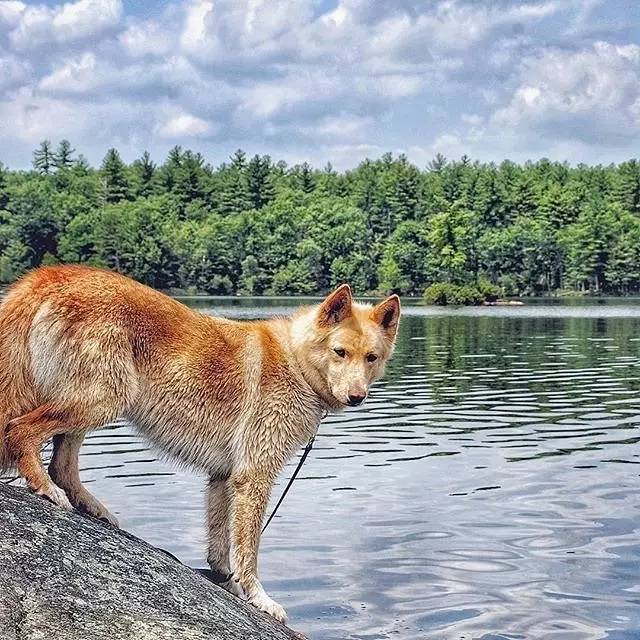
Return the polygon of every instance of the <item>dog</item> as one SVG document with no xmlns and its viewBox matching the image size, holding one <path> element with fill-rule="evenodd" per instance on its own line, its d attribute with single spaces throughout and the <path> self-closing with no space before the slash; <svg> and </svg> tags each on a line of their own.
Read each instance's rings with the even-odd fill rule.
<svg viewBox="0 0 640 640">
<path fill-rule="evenodd" d="M 81 484 L 77 456 L 86 433 L 122 416 L 163 452 L 208 476 L 208 562 L 214 572 L 225 575 L 224 587 L 284 623 L 286 611 L 266 594 L 257 576 L 257 557 L 262 523 L 274 481 L 288 459 L 315 433 L 324 414 L 363 403 L 372 382 L 381 377 L 394 348 L 401 310 L 399 298 L 394 294 L 375 306 L 355 303 L 348 285 L 341 285 L 317 306 L 302 309 L 287 318 L 242 322 L 201 314 L 167 296 L 119 274 L 78 264 L 37 268 L 13 285 L 0 305 L 0 468 L 17 470 L 32 491 L 65 509 L 75 508 L 118 526 L 116 518 Z M 48 471 L 42 466 L 41 446 L 52 437 L 54 448 Z"/>
</svg>

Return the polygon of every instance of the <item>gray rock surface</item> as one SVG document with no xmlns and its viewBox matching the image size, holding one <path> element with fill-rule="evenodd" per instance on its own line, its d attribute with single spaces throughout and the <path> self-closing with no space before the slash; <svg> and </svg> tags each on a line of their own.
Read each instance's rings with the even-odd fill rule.
<svg viewBox="0 0 640 640">
<path fill-rule="evenodd" d="M 67 513 L 22 489 L 0 483 L 0 640 L 152 640 L 208 639 L 221 640 L 284 639 L 301 637 L 290 630 L 211 583 L 194 571 L 172 559 L 161 551 L 122 531 L 75 513 Z"/>
</svg>

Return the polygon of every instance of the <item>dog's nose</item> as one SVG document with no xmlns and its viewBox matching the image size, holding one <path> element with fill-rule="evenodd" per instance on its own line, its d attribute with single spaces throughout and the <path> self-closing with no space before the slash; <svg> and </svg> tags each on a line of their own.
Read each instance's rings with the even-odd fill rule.
<svg viewBox="0 0 640 640">
<path fill-rule="evenodd" d="M 351 406 L 357 406 L 361 404 L 365 400 L 366 396 L 367 395 L 349 395 L 348 398 L 348 404 Z"/>
</svg>

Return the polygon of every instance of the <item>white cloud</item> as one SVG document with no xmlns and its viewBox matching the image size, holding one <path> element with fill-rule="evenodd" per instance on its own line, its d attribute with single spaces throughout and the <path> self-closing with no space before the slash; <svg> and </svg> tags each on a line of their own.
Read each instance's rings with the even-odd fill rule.
<svg viewBox="0 0 640 640">
<path fill-rule="evenodd" d="M 75 137 L 78 133 L 85 134 L 90 123 L 90 110 L 77 107 L 59 100 L 34 96 L 32 91 L 27 88 L 22 88 L 11 95 L 0 101 L 0 133 L 2 138 L 8 141 L 13 140 L 23 141 L 29 144 L 34 144 L 43 139 L 51 137 L 52 129 L 52 123 L 55 123 L 56 134 L 61 137 Z"/>
<path fill-rule="evenodd" d="M 634 44 L 622 46 L 601 42 L 597 42 L 584 50 L 570 52 L 558 49 L 549 49 L 536 56 L 527 59 L 522 63 L 521 80 L 508 104 L 496 112 L 494 119 L 498 125 L 513 128 L 547 126 L 571 120 L 572 125 L 564 134 L 573 137 L 584 135 L 589 137 L 600 132 L 613 133 L 617 128 L 624 136 L 632 132 L 640 133 L 640 126 L 636 106 L 640 98 L 640 46 Z M 557 132 L 561 137 L 564 133 L 560 128 Z"/>
<path fill-rule="evenodd" d="M 236 112 L 238 120 L 248 117 L 260 119 L 266 119 L 277 114 L 287 107 L 318 96 L 323 95 L 319 92 L 314 92 L 308 84 L 304 87 L 304 83 L 297 86 L 294 82 L 290 84 L 283 82 L 278 84 L 264 83 L 256 83 L 244 92 L 244 96 Z"/>
<path fill-rule="evenodd" d="M 41 93 L 56 96 L 74 96 L 92 98 L 116 94 L 127 95 L 133 99 L 145 95 L 157 98 L 170 92 L 174 87 L 182 84 L 202 90 L 207 88 L 202 86 L 199 72 L 184 58 L 175 56 L 156 61 L 145 63 L 135 60 L 123 66 L 102 56 L 98 56 L 91 52 L 85 52 L 79 56 L 61 59 L 50 73 L 41 78 L 37 88 Z"/>
<path fill-rule="evenodd" d="M 0 52 L 0 91 L 6 90 L 23 84 L 28 81 L 31 75 L 31 67 L 29 63 L 13 55 L 2 55 Z"/>
<path fill-rule="evenodd" d="M 133 58 L 148 56 L 162 56 L 170 53 L 176 46 L 175 39 L 172 35 L 171 31 L 164 25 L 154 21 L 148 21 L 148 22 L 136 23 L 131 24 L 119 37 L 121 43 L 125 52 Z"/>
<path fill-rule="evenodd" d="M 238 0 L 196 0 L 189 5 L 181 37 L 181 44 L 184 50 L 195 58 L 209 64 L 219 65 L 225 62 L 244 62 L 254 60 L 277 60 L 285 51 L 293 49 L 297 39 L 297 31 L 303 28 L 310 20 L 313 8 L 311 0 Z"/>
<path fill-rule="evenodd" d="M 162 137 L 168 139 L 177 139 L 206 137 L 214 133 L 217 129 L 212 123 L 208 122 L 203 119 L 187 113 L 177 113 L 170 116 L 157 127 L 157 133 Z"/>
<path fill-rule="evenodd" d="M 124 15 L 122 0 L 77 0 L 62 2 L 0 0 L 0 126 L 6 133 L 0 140 L 0 151 L 28 159 L 31 144 L 41 137 L 67 137 L 91 158 L 102 157 L 104 148 L 118 143 L 123 149 L 160 148 L 184 139 L 219 159 L 238 146 L 291 159 L 334 160 L 337 166 L 383 150 L 408 151 L 420 159 L 438 151 L 499 159 L 506 156 L 564 153 L 572 157 L 598 147 L 625 153 L 640 135 L 639 34 L 600 29 L 599 44 L 592 35 L 608 4 L 592 0 L 495 0 L 483 3 L 473 0 L 393 1 L 339 0 L 326 9 L 318 0 L 169 0 L 138 15 Z"/>
<path fill-rule="evenodd" d="M 30 166 L 31 152 L 41 140 L 48 138 L 55 141 L 64 138 L 72 140 L 79 152 L 88 153 L 93 162 L 99 163 L 108 147 L 117 146 L 124 156 L 132 159 L 140 155 L 141 150 L 147 147 L 152 139 L 154 117 L 140 118 L 145 112 L 145 104 L 114 97 L 106 103 L 78 102 L 72 100 L 38 95 L 28 88 L 22 88 L 8 95 L 0 95 L 0 136 L 2 161 L 11 166 Z"/>
<path fill-rule="evenodd" d="M 325 143 L 329 140 L 337 144 L 346 139 L 354 141 L 358 140 L 363 141 L 370 131 L 376 119 L 369 116 L 363 116 L 344 112 L 334 115 L 329 115 L 322 118 L 307 125 L 299 127 L 292 132 L 304 135 L 310 138 L 324 141 Z"/>
<path fill-rule="evenodd" d="M 26 50 L 52 43 L 71 43 L 98 36 L 119 23 L 122 15 L 122 0 L 78 0 L 74 2 L 68 2 L 59 7 L 50 8 L 45 5 L 26 6 L 19 14 L 9 35 L 10 42 L 17 50 Z"/>
<path fill-rule="evenodd" d="M 525 3 L 506 8 L 485 3 L 470 3 L 453 0 L 444 0 L 424 7 L 422 11 L 390 11 L 374 21 L 368 21 L 369 7 L 362 3 L 354 3 L 349 0 L 344 0 L 336 10 L 346 14 L 337 25 L 347 24 L 350 32 L 358 34 L 358 38 L 365 43 L 365 49 L 371 56 L 382 53 L 398 62 L 409 64 L 432 61 L 437 56 L 466 51 L 499 29 L 534 23 L 559 11 L 559 6 L 556 2 Z M 358 31 L 367 33 L 369 38 L 361 39 Z"/>
<path fill-rule="evenodd" d="M 315 129 L 319 135 L 324 136 L 347 137 L 364 133 L 374 122 L 373 118 L 366 116 L 360 116 L 342 113 L 335 116 L 327 116 L 320 121 Z"/>
<path fill-rule="evenodd" d="M 71 59 L 40 80 L 39 85 L 40 89 L 54 93 L 58 92 L 71 93 L 85 93 L 94 88 L 100 84 L 101 79 L 96 73 L 96 58 L 93 53 L 87 52 L 77 59 Z"/>
<path fill-rule="evenodd" d="M 20 18 L 26 7 L 25 3 L 15 0 L 0 0 L 0 25 L 11 28 L 18 24 L 20 20 Z"/>
</svg>

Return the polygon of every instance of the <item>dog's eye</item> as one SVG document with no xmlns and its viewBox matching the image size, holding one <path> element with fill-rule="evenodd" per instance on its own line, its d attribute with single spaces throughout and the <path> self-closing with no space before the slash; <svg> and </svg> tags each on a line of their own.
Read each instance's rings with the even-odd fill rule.
<svg viewBox="0 0 640 640">
<path fill-rule="evenodd" d="M 334 351 L 339 357 L 343 358 L 346 356 L 346 352 L 344 349 L 340 348 L 335 348 Z"/>
<path fill-rule="evenodd" d="M 377 360 L 378 358 L 379 357 L 375 354 L 371 353 L 366 356 L 366 360 L 371 363 Z"/>
</svg>

